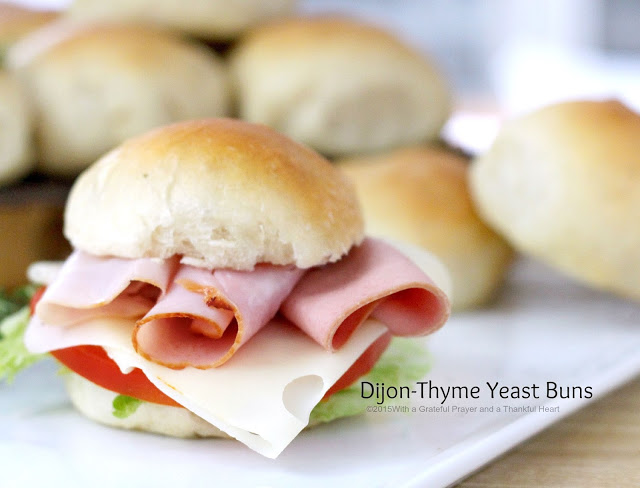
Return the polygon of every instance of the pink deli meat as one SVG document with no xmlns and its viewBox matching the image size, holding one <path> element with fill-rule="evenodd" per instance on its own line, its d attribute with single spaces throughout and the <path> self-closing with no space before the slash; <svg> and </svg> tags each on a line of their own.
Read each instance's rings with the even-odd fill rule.
<svg viewBox="0 0 640 488">
<path fill-rule="evenodd" d="M 281 310 L 286 317 L 328 350 L 335 350 L 345 343 L 356 328 L 369 316 L 384 323 L 395 336 L 417 336 L 429 334 L 443 325 L 448 318 L 450 310 L 449 299 L 418 266 L 393 247 L 379 240 L 369 238 L 356 248 L 352 249 L 348 256 L 337 262 L 308 272 L 284 303 Z"/>
<path fill-rule="evenodd" d="M 216 367 L 227 361 L 242 344 L 246 342 L 275 316 L 282 302 L 289 294 L 305 271 L 297 268 L 266 265 L 261 265 L 250 271 L 217 270 L 213 272 L 189 266 L 181 266 L 169 291 L 144 318 L 138 322 L 132 338 L 137 352 L 148 359 L 169 367 L 179 368 L 189 366 L 201 368 Z"/>
<path fill-rule="evenodd" d="M 207 368 L 220 366 L 279 312 L 328 350 L 335 350 L 344 344 L 359 324 L 370 316 L 383 322 L 394 335 L 411 336 L 431 333 L 445 323 L 449 313 L 449 301 L 442 291 L 411 261 L 393 247 L 375 239 L 367 239 L 338 262 L 309 270 L 261 264 L 251 271 L 207 270 L 180 264 L 176 258 L 170 260 L 102 258 L 76 252 L 67 260 L 58 278 L 48 289 L 36 309 L 37 320 L 54 325 L 72 325 L 96 317 L 108 315 L 138 319 L 132 333 L 132 342 L 137 352 L 147 359 L 172 368 L 194 367 Z"/>
<path fill-rule="evenodd" d="M 65 262 L 56 280 L 48 286 L 44 295 L 37 306 L 36 312 L 41 321 L 52 324 L 67 326 L 98 317 L 113 316 L 132 318 L 142 317 L 155 302 L 159 294 L 166 290 L 179 264 L 178 259 L 164 260 L 147 258 L 131 259 L 93 256 L 80 251 L 74 251 Z"/>
</svg>

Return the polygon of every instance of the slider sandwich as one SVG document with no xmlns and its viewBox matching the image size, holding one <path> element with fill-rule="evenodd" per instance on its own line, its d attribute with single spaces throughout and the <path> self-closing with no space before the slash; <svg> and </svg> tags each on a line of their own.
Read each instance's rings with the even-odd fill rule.
<svg viewBox="0 0 640 488">
<path fill-rule="evenodd" d="M 424 336 L 443 326 L 449 315 L 449 298 L 422 269 L 431 266 L 437 276 L 443 271 L 428 254 L 414 251 L 418 264 L 390 244 L 363 236 L 363 222 L 353 188 L 342 174 L 316 153 L 267 128 L 235 120 L 214 119 L 186 122 L 161 128 L 123 143 L 85 171 L 74 183 L 65 211 L 65 233 L 75 250 L 63 265 L 38 280 L 49 285 L 37 301 L 23 340 L 32 354 L 49 352 L 71 371 L 65 378 L 72 402 L 84 415 L 106 424 L 178 436 L 230 436 L 268 457 L 276 457 L 309 423 L 312 412 L 325 405 L 374 367 L 394 336 Z M 133 401 L 135 413 L 113 415 L 114 400 Z M 402 380 L 402 361 L 416 361 L 416 356 L 396 357 L 394 375 Z M 353 409 L 334 404 L 334 418 L 355 413 Z"/>
</svg>

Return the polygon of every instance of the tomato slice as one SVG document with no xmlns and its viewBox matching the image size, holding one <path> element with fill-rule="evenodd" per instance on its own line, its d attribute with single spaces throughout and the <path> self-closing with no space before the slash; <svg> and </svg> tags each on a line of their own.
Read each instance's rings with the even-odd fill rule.
<svg viewBox="0 0 640 488">
<path fill-rule="evenodd" d="M 56 350 L 50 352 L 54 357 L 68 368 L 92 382 L 106 389 L 153 403 L 174 406 L 181 406 L 158 389 L 138 367 L 127 374 L 123 374 L 117 365 L 107 354 L 101 346 L 84 345 Z"/>
<path fill-rule="evenodd" d="M 361 355 L 356 361 L 339 379 L 326 393 L 322 400 L 325 400 L 335 393 L 350 386 L 367 373 L 374 367 L 380 357 L 389 345 L 392 337 L 390 333 L 387 332 L 371 344 Z"/>
</svg>

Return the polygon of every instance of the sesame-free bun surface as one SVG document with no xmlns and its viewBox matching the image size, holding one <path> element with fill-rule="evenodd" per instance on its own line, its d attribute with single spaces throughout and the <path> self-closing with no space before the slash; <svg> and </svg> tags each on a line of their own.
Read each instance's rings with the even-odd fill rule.
<svg viewBox="0 0 640 488">
<path fill-rule="evenodd" d="M 0 2 L 0 65 L 2 65 L 4 56 L 8 48 L 21 38 L 33 31 L 51 22 L 57 18 L 59 14 L 57 12 L 37 10 L 31 9 L 14 4 Z"/>
<path fill-rule="evenodd" d="M 363 208 L 367 233 L 409 242 L 426 248 L 442 260 L 450 272 L 453 285 L 453 306 L 457 310 L 482 304 L 490 298 L 502 280 L 513 254 L 510 247 L 481 221 L 472 204 L 468 190 L 466 158 L 445 148 L 437 146 L 424 146 L 401 149 L 385 154 L 342 161 L 338 165 L 353 181 Z"/>
<path fill-rule="evenodd" d="M 36 138 L 41 171 L 55 176 L 74 176 L 105 152 L 126 139 L 158 126 L 181 120 L 226 115 L 229 109 L 229 98 L 226 67 L 218 57 L 206 48 L 169 33 L 148 27 L 104 25 L 82 26 L 57 22 L 38 31 L 14 45 L 7 60 L 24 83 L 34 106 Z"/>
<path fill-rule="evenodd" d="M 119 395 L 95 384 L 71 371 L 65 371 L 63 377 L 65 386 L 74 407 L 86 417 L 97 422 L 114 427 L 133 430 L 137 430 L 176 437 L 188 438 L 201 437 L 216 437 L 229 438 L 226 434 L 185 408 L 143 402 L 139 404 L 135 412 L 125 418 L 119 418 L 113 415 L 113 400 Z"/>
<path fill-rule="evenodd" d="M 231 40 L 247 29 L 268 19 L 291 13 L 296 5 L 296 0 L 134 0 L 74 0 L 69 9 L 68 17 L 83 21 L 107 20 L 119 22 L 133 22 L 150 23 L 170 28 L 210 40 Z"/>
<path fill-rule="evenodd" d="M 26 95 L 17 81 L 7 73 L 0 71 L 0 186 L 11 184 L 21 179 L 33 169 L 35 161 L 32 149 L 33 142 L 32 138 L 30 110 L 27 101 Z"/>
<path fill-rule="evenodd" d="M 483 217 L 517 248 L 588 284 L 640 300 L 640 119 L 639 115 L 617 101 L 578 101 L 555 104 L 516 118 L 504 124 L 490 149 L 474 161 L 471 173 L 473 196 Z"/>
<path fill-rule="evenodd" d="M 363 238 L 363 223 L 355 193 L 347 178 L 315 152 L 266 127 L 230 119 L 209 119 L 181 123 L 158 129 L 128 141 L 103 157 L 79 177 L 73 187 L 66 207 L 65 234 L 75 247 L 95 255 L 110 255 L 128 258 L 151 257 L 166 258 L 179 253 L 185 263 L 208 268 L 251 269 L 256 263 L 291 264 L 304 268 L 337 260 Z"/>
<path fill-rule="evenodd" d="M 262 26 L 251 32 L 232 53 L 232 70 L 241 117 L 251 121 L 267 124 L 327 155 L 341 155 L 367 152 L 436 138 L 450 113 L 450 95 L 444 80 L 430 61 L 392 35 L 376 27 L 353 20 L 334 18 L 297 18 Z"/>
<path fill-rule="evenodd" d="M 120 418 L 113 415 L 113 402 L 118 394 L 97 385 L 70 370 L 65 370 L 63 376 L 64 384 L 73 406 L 86 417 L 96 422 L 116 428 L 140 431 L 180 438 L 215 438 L 232 439 L 232 437 L 185 408 L 144 402 L 140 403 L 134 413 L 124 418 Z M 304 429 L 318 425 L 319 421 L 311 421 Z"/>
</svg>

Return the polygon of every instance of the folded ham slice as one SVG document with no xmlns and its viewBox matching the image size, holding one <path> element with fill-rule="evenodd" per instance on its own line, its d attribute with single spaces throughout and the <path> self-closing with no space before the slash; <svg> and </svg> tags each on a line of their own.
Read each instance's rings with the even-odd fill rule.
<svg viewBox="0 0 640 488">
<path fill-rule="evenodd" d="M 428 334 L 440 327 L 448 319 L 449 305 L 447 297 L 420 268 L 394 247 L 376 239 L 366 240 L 338 262 L 309 270 L 263 264 L 251 271 L 207 270 L 179 263 L 178 257 L 169 260 L 101 258 L 75 252 L 64 265 L 59 276 L 49 287 L 36 309 L 36 318 L 45 324 L 69 326 L 97 317 L 110 316 L 139 319 L 132 333 L 132 343 L 137 353 L 149 360 L 176 369 L 190 366 L 204 369 L 222 365 L 279 312 L 330 352 L 344 345 L 355 330 L 367 317 L 372 316 L 385 324 L 392 335 L 411 336 Z"/>
<path fill-rule="evenodd" d="M 142 317 L 155 302 L 160 293 L 166 291 L 179 265 L 178 259 L 163 260 L 159 259 L 145 258 L 135 260 L 111 257 L 98 257 L 79 251 L 74 251 L 62 267 L 55 281 L 49 285 L 35 311 L 42 322 L 65 326 L 83 322 L 92 318 L 111 316 L 133 318 Z"/>
<path fill-rule="evenodd" d="M 340 261 L 315 269 L 307 273 L 282 305 L 281 311 L 285 316 L 325 348 L 332 351 L 342 346 L 357 327 L 370 315 L 384 323 L 395 336 L 417 336 L 429 334 L 446 323 L 450 310 L 448 298 L 420 268 L 394 247 L 382 241 L 368 238 Z"/>
<path fill-rule="evenodd" d="M 250 271 L 217 270 L 213 272 L 184 264 L 176 275 L 172 287 L 137 325 L 133 335 L 133 345 L 137 352 L 147 359 L 172 368 L 182 368 L 188 366 L 203 368 L 216 367 L 227 361 L 241 345 L 245 343 L 274 317 L 282 303 L 302 276 L 305 270 L 292 267 L 261 265 Z"/>
</svg>

